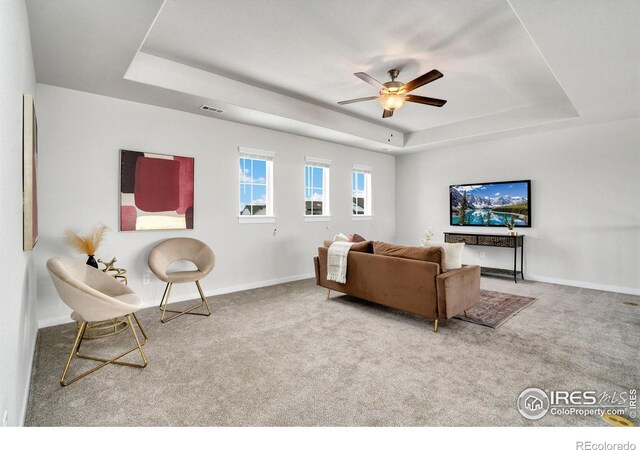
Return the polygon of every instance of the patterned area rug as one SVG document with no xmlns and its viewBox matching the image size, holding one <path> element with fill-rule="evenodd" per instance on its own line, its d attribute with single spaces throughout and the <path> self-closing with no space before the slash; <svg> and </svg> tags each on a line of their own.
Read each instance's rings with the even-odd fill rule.
<svg viewBox="0 0 640 450">
<path fill-rule="evenodd" d="M 454 318 L 493 328 L 497 328 L 520 311 L 533 303 L 536 299 L 532 297 L 527 297 L 493 291 L 481 290 L 481 297 L 479 303 L 467 311 L 467 316 L 461 315 L 454 316 Z"/>
</svg>

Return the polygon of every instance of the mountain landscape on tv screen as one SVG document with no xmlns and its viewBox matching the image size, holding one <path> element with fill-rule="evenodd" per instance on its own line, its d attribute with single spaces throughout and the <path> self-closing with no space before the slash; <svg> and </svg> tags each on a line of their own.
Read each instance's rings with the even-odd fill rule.
<svg viewBox="0 0 640 450">
<path fill-rule="evenodd" d="M 506 226 L 506 222 L 514 221 L 515 226 L 529 226 L 529 205 L 528 192 L 529 188 L 527 182 L 517 182 L 513 183 L 502 183 L 475 185 L 459 185 L 450 187 L 451 225 Z M 464 205 L 465 211 L 464 215 L 460 212 Z"/>
</svg>

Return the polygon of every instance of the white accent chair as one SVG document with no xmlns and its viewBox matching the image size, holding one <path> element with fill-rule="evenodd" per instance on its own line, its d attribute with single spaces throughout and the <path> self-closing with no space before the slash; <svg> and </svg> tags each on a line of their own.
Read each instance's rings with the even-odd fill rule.
<svg viewBox="0 0 640 450">
<path fill-rule="evenodd" d="M 46 265 L 55 287 L 60 297 L 73 311 L 72 318 L 78 322 L 78 331 L 70 354 L 60 380 L 61 386 L 67 386 L 109 364 L 114 364 L 140 368 L 146 367 L 147 360 L 142 347 L 147 342 L 147 336 L 135 312 L 142 308 L 143 302 L 130 288 L 111 276 L 80 261 L 62 257 L 55 257 L 48 260 Z M 125 316 L 136 343 L 136 346 L 118 356 L 108 359 L 87 355 L 80 354 L 80 349 L 88 322 L 98 322 Z M 65 380 L 70 365 L 74 356 L 103 363 L 77 376 L 69 381 Z M 137 364 L 121 361 L 119 359 L 138 349 L 144 364 Z M 130 317 L 133 316 L 145 339 L 141 344 Z"/>
<path fill-rule="evenodd" d="M 167 283 L 159 307 L 162 312 L 160 322 L 165 323 L 185 314 L 211 316 L 211 311 L 201 288 L 199 281 L 210 273 L 215 266 L 215 254 L 207 244 L 196 239 L 183 237 L 181 238 L 173 238 L 165 240 L 156 245 L 151 251 L 148 258 L 148 265 L 152 272 L 161 280 Z M 195 282 L 201 299 L 201 303 L 182 311 L 168 310 L 167 307 L 172 285 L 176 283 L 189 283 Z M 167 272 L 169 265 L 176 261 L 188 261 L 196 265 L 196 270 Z M 208 313 L 200 312 L 191 312 L 204 305 Z M 165 312 L 175 313 L 165 320 Z"/>
</svg>

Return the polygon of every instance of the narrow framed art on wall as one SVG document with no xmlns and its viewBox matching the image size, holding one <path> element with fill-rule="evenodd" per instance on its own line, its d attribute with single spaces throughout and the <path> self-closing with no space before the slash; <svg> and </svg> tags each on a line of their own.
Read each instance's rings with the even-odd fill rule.
<svg viewBox="0 0 640 450">
<path fill-rule="evenodd" d="M 37 122 L 33 97 L 30 93 L 23 96 L 23 251 L 31 251 L 35 246 L 38 239 L 38 217 L 37 194 L 37 163 L 38 155 Z"/>
</svg>

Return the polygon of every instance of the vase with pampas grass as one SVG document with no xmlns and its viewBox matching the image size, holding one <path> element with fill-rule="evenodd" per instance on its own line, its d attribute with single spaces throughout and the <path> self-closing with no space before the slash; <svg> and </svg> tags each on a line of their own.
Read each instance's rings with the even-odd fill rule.
<svg viewBox="0 0 640 450">
<path fill-rule="evenodd" d="M 66 243 L 79 252 L 88 255 L 87 265 L 91 266 L 98 269 L 98 264 L 95 258 L 95 254 L 99 246 L 103 241 L 105 232 L 109 230 L 107 226 L 102 225 L 93 227 L 87 235 L 81 236 L 76 233 L 71 229 L 67 229 L 65 233 L 65 239 Z"/>
</svg>

